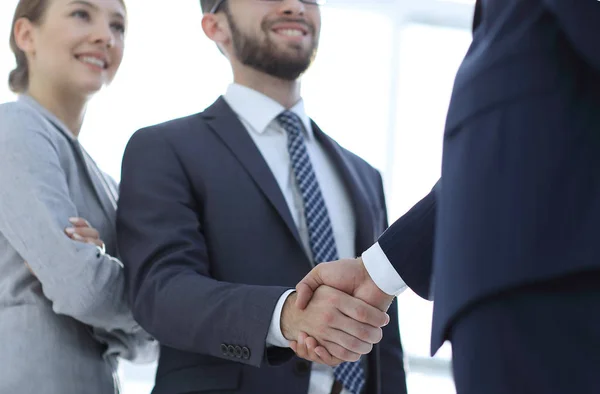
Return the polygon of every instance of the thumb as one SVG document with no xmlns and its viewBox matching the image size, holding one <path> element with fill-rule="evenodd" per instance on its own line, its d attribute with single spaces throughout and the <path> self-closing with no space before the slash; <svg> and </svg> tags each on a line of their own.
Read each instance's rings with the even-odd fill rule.
<svg viewBox="0 0 600 394">
<path fill-rule="evenodd" d="M 323 284 L 323 280 L 320 276 L 320 271 L 319 266 L 317 266 L 298 283 L 296 287 L 297 296 L 296 303 L 296 307 L 301 310 L 305 309 L 312 297 L 314 292 L 318 289 L 319 286 Z"/>
</svg>

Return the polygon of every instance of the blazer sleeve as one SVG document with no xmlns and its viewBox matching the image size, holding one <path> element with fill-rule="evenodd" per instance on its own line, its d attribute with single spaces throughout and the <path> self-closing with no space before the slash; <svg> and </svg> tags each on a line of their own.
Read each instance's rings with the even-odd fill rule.
<svg viewBox="0 0 600 394">
<path fill-rule="evenodd" d="M 161 132 L 167 130 L 151 128 L 136 132 L 128 144 L 124 155 L 117 222 L 119 249 L 125 265 L 134 315 L 141 325 L 162 344 L 179 350 L 208 355 L 259 367 L 264 360 L 272 362 L 266 351 L 266 339 L 274 309 L 279 298 L 288 289 L 283 287 L 259 286 L 218 281 L 211 276 L 210 252 L 207 248 L 200 204 L 195 198 L 190 180 L 174 148 Z M 232 357 L 227 350 L 230 345 L 245 353 L 240 357 Z M 289 358 L 291 352 L 286 352 L 285 357 Z"/>
<path fill-rule="evenodd" d="M 431 287 L 433 263 L 433 249 L 435 233 L 436 201 L 436 194 L 440 186 L 439 181 L 431 192 L 414 206 L 404 215 L 394 222 L 378 240 L 380 246 L 389 261 L 405 283 L 417 294 L 426 299 L 431 299 Z"/>
<path fill-rule="evenodd" d="M 126 300 L 124 272 L 121 263 L 92 245 L 73 241 L 66 236 L 62 230 L 69 225 L 68 218 L 78 215 L 69 193 L 66 176 L 62 168 L 58 151 L 49 131 L 27 111 L 5 106 L 0 108 L 0 225 L 0 231 L 16 251 L 28 264 L 41 284 L 44 295 L 50 300 L 55 313 L 70 316 L 86 324 L 108 330 L 118 330 L 133 332 L 139 329 L 129 309 Z"/>
<path fill-rule="evenodd" d="M 553 14 L 574 48 L 596 71 L 600 71 L 600 54 L 598 40 L 600 36 L 600 2 L 596 0 L 542 0 Z"/>
</svg>

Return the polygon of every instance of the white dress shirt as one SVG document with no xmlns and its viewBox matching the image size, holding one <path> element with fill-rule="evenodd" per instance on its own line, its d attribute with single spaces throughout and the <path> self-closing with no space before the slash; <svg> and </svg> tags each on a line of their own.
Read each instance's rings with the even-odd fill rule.
<svg viewBox="0 0 600 394">
<path fill-rule="evenodd" d="M 366 269 L 374 282 L 381 290 L 387 294 L 397 296 L 405 290 L 407 289 L 407 286 L 390 262 L 378 243 L 377 242 L 362 254 L 362 259 Z"/>
<path fill-rule="evenodd" d="M 249 88 L 236 84 L 231 84 L 224 97 L 226 101 L 242 122 L 271 170 L 282 192 L 297 228 L 305 250 L 308 256 L 312 255 L 309 240 L 308 230 L 304 214 L 304 203 L 293 172 L 287 147 L 287 134 L 275 118 L 287 109 L 267 96 Z M 329 156 L 314 136 L 310 120 L 304 109 L 304 104 L 301 100 L 289 110 L 298 115 L 304 126 L 306 147 L 330 217 L 339 258 L 352 258 L 356 256 L 355 245 L 356 226 L 351 201 L 342 180 Z M 313 363 L 310 379 L 308 394 L 329 394 L 334 381 L 333 368 Z M 292 288 L 281 296 L 275 308 L 266 342 L 267 346 L 289 347 L 289 343 L 282 334 L 280 326 L 281 312 L 286 299 L 293 290 Z M 347 390 L 343 390 L 342 394 L 350 394 Z"/>
</svg>

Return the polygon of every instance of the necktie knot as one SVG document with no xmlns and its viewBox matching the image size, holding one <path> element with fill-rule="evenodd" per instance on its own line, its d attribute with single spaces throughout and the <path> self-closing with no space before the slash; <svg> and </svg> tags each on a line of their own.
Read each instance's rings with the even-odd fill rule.
<svg viewBox="0 0 600 394">
<path fill-rule="evenodd" d="M 303 127 L 300 117 L 291 111 L 286 110 L 277 116 L 277 120 L 279 123 L 287 133 L 293 136 L 301 136 L 302 131 Z"/>
</svg>

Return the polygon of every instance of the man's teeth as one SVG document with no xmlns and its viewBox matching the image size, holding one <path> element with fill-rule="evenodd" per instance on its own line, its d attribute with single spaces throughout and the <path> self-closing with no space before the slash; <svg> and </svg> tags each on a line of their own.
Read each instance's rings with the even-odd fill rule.
<svg viewBox="0 0 600 394">
<path fill-rule="evenodd" d="M 303 34 L 303 32 L 299 30 L 291 29 L 281 29 L 283 30 L 279 30 L 279 33 L 283 35 L 289 36 L 293 36 L 295 37 L 304 35 Z"/>
<path fill-rule="evenodd" d="M 95 65 L 101 68 L 105 68 L 106 64 L 105 62 L 101 60 L 94 57 L 81 56 L 83 57 L 79 57 L 79 60 L 86 63 L 90 64 Z"/>
</svg>

